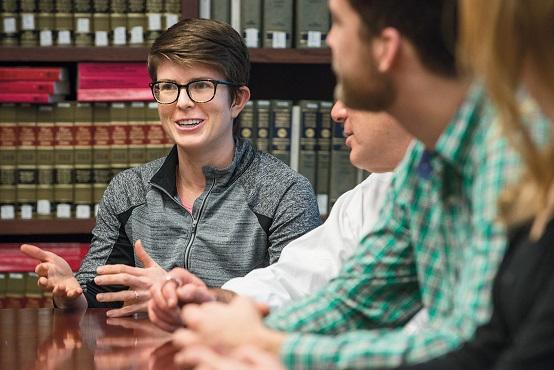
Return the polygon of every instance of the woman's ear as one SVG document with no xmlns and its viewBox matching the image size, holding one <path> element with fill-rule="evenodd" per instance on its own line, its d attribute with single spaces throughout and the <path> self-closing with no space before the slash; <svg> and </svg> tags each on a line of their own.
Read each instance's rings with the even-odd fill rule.
<svg viewBox="0 0 554 370">
<path fill-rule="evenodd" d="M 240 113 L 243 109 L 245 105 L 250 99 L 250 91 L 248 87 L 246 86 L 242 86 L 235 92 L 235 97 L 231 106 L 231 113 L 233 118 L 236 118 Z"/>
</svg>

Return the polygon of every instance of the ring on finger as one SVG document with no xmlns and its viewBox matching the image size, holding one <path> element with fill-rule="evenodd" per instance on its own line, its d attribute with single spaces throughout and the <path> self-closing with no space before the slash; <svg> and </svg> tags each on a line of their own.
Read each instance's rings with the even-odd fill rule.
<svg viewBox="0 0 554 370">
<path fill-rule="evenodd" d="M 175 282 L 176 286 L 179 287 L 182 285 L 180 281 L 177 279 L 167 274 L 166 279 L 162 285 L 161 289 L 162 288 L 163 289 L 168 282 Z"/>
</svg>

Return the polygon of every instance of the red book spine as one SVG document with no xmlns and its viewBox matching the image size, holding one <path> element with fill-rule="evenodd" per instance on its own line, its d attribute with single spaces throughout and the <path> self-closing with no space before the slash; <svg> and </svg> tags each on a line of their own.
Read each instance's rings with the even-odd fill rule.
<svg viewBox="0 0 554 370">
<path fill-rule="evenodd" d="M 0 102 L 19 103 L 50 103 L 59 101 L 63 99 L 63 97 L 57 95 L 53 95 L 46 93 L 0 93 Z"/>
<path fill-rule="evenodd" d="M 59 81 L 0 81 L 0 93 L 39 93 L 54 94 L 58 93 L 58 91 Z"/>
<path fill-rule="evenodd" d="M 116 89 L 139 88 L 148 88 L 150 80 L 147 76 L 133 76 L 109 77 L 103 77 L 99 78 L 98 76 L 94 78 L 80 78 L 78 88 L 81 89 Z"/>
<path fill-rule="evenodd" d="M 99 101 L 151 101 L 153 98 L 150 90 L 147 86 L 146 88 L 139 88 L 121 89 L 117 88 L 107 89 L 79 89 L 77 92 L 77 97 L 78 101 L 88 101 L 92 102 Z"/>
<path fill-rule="evenodd" d="M 144 74 L 148 75 L 147 66 L 145 63 L 79 63 L 78 70 L 79 76 L 90 76 L 90 78 L 97 77 L 100 75 L 105 77 L 108 76 L 117 77 L 122 74 L 129 75 L 139 75 Z"/>
<path fill-rule="evenodd" d="M 0 243 L 0 272 L 33 272 L 40 262 L 25 255 L 19 250 L 20 244 L 16 243 Z M 35 243 L 36 246 L 45 250 L 52 252 L 66 260 L 73 271 L 77 271 L 83 259 L 88 252 L 89 245 L 81 243 Z"/>
<path fill-rule="evenodd" d="M 0 80 L 8 81 L 23 80 L 33 80 L 52 81 L 61 80 L 65 79 L 65 71 L 60 67 L 0 67 Z"/>
</svg>

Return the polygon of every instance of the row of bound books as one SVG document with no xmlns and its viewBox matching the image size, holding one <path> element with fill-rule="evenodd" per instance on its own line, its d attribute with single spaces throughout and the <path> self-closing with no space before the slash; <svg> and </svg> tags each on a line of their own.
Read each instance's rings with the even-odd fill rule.
<svg viewBox="0 0 554 370">
<path fill-rule="evenodd" d="M 131 46 L 148 46 L 159 36 L 161 32 L 177 22 L 181 16 L 181 0 L 84 0 L 79 1 L 61 0 L 42 0 L 38 1 L 30 0 L 3 0 L 0 4 L 0 45 L 9 46 Z"/>
<path fill-rule="evenodd" d="M 0 102 L 45 103 L 51 103 L 65 100 L 65 96 L 70 93 L 68 77 L 66 69 L 61 67 L 0 67 Z"/>
<path fill-rule="evenodd" d="M 95 208 L 111 178 L 120 171 L 165 156 L 171 145 L 161 126 L 156 103 L 133 102 L 129 103 L 88 103 L 62 102 L 54 105 L 0 104 L 0 219 L 25 218 L 89 218 L 94 216 Z"/>
<path fill-rule="evenodd" d="M 346 145 L 342 125 L 336 124 L 331 117 L 332 102 L 326 101 L 302 100 L 295 102 L 288 100 L 256 100 L 248 102 L 239 117 L 239 136 L 251 141 L 258 150 L 270 153 L 282 160 L 307 178 L 313 186 L 317 196 L 320 213 L 326 215 L 339 196 L 352 188 L 364 179 L 368 174 L 354 167 L 349 160 L 349 149 Z"/>
<path fill-rule="evenodd" d="M 96 206 L 111 178 L 122 170 L 165 156 L 172 144 L 166 136 L 160 124 L 156 103 L 132 102 L 101 103 L 64 102 L 54 105 L 0 104 L 0 219 L 28 218 L 89 218 L 94 216 Z M 332 103 L 324 101 L 256 100 L 248 102 L 237 123 L 238 135 L 252 142 L 257 149 L 274 155 L 308 178 L 317 194 L 321 213 L 325 215 L 340 195 L 360 182 L 366 176 L 349 163 L 349 151 L 344 142 L 342 127 L 333 123 L 330 114 Z"/>
<path fill-rule="evenodd" d="M 36 261 L 22 254 L 19 250 L 19 244 L 13 243 L 0 243 L 0 308 L 48 307 L 52 307 L 51 294 L 43 292 L 37 285 L 38 277 L 35 271 Z M 63 257 L 69 264 L 73 271 L 77 271 L 83 258 L 88 252 L 89 244 L 81 243 L 37 243 L 38 246 L 46 250 L 51 251 Z"/>
<path fill-rule="evenodd" d="M 199 17 L 217 19 L 231 24 L 244 38 L 247 46 L 251 48 L 319 48 L 326 47 L 325 39 L 330 26 L 330 18 L 326 0 L 199 0 Z"/>
</svg>

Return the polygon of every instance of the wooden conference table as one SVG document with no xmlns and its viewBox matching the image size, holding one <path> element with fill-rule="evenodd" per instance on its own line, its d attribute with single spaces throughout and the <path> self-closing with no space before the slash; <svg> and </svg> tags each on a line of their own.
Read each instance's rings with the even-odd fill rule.
<svg viewBox="0 0 554 370">
<path fill-rule="evenodd" d="M 147 318 L 105 318 L 106 309 L 90 309 L 83 313 L 70 313 L 48 308 L 29 308 L 27 309 L 0 309 L 0 369 L 12 370 L 27 369 L 106 369 L 114 370 L 121 369 L 176 369 L 172 359 L 176 351 L 171 342 L 171 336 L 150 323 Z"/>
</svg>

